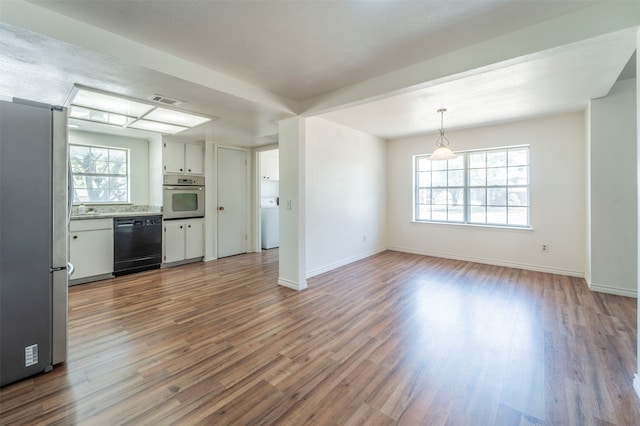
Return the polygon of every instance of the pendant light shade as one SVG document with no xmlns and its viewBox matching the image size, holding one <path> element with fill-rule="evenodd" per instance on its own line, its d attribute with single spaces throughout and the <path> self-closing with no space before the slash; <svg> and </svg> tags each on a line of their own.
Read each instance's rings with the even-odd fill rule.
<svg viewBox="0 0 640 426">
<path fill-rule="evenodd" d="M 440 134 L 436 143 L 436 148 L 433 152 L 429 158 L 429 160 L 435 161 L 448 160 L 453 159 L 458 157 L 449 147 L 448 149 L 449 141 L 445 135 L 443 124 L 443 116 L 445 111 L 446 113 L 446 108 L 440 108 L 437 112 L 441 114 L 441 123 Z"/>
</svg>

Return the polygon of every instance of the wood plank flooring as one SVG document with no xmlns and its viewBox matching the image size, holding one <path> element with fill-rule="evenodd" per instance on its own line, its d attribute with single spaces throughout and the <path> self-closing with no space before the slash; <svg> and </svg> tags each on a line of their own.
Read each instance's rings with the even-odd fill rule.
<svg viewBox="0 0 640 426">
<path fill-rule="evenodd" d="M 299 293 L 277 286 L 277 249 L 260 253 L 148 272 L 70 288 L 69 362 L 51 372 L 0 389 L 0 420 L 1 424 L 164 425 L 282 424 L 287 425 L 382 425 L 395 424 L 418 425 L 640 425 L 640 404 L 631 386 L 636 367 L 636 299 L 589 292 L 583 279 L 392 252 L 386 252 L 308 280 L 309 288 Z"/>
</svg>

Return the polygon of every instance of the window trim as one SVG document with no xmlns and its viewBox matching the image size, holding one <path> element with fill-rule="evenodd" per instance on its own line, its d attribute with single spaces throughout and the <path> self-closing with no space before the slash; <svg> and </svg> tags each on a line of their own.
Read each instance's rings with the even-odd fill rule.
<svg viewBox="0 0 640 426">
<path fill-rule="evenodd" d="M 74 146 L 90 148 L 97 148 L 111 150 L 124 151 L 126 154 L 126 175 L 112 174 L 88 173 L 75 173 L 71 168 L 71 178 L 73 179 L 76 175 L 90 177 L 126 177 L 127 183 L 127 190 L 126 201 L 77 201 L 73 200 L 73 206 L 82 204 L 89 205 L 127 205 L 132 204 L 131 197 L 131 172 L 130 168 L 131 164 L 131 148 L 106 145 L 98 145 L 82 143 L 69 142 L 69 160 L 71 163 L 71 147 Z"/>
<path fill-rule="evenodd" d="M 413 155 L 412 176 L 413 190 L 412 199 L 412 218 L 411 222 L 418 224 L 433 224 L 461 226 L 496 229 L 529 231 L 534 229 L 531 220 L 531 211 L 532 207 L 531 198 L 531 167 L 530 144 L 515 145 L 454 151 L 457 154 L 463 154 L 464 185 L 461 187 L 456 186 L 452 187 L 447 186 L 442 188 L 462 188 L 464 196 L 463 211 L 463 221 L 431 220 L 423 220 L 417 219 L 419 206 L 418 201 L 418 193 L 420 188 L 426 188 L 418 186 L 418 158 L 428 158 L 430 154 L 417 154 Z M 490 223 L 482 223 L 470 222 L 470 208 L 472 207 L 469 203 L 471 189 L 476 188 L 484 188 L 485 190 L 493 187 L 506 188 L 508 192 L 508 188 L 527 188 L 527 205 L 522 207 L 527 207 L 527 225 L 517 225 Z M 527 168 L 527 185 L 508 185 L 508 177 L 505 185 L 489 185 L 474 187 L 469 184 L 469 159 L 468 154 L 482 152 L 487 153 L 493 151 L 509 150 L 520 148 L 527 148 L 528 153 Z M 509 205 L 507 200 L 505 207 L 508 216 Z M 485 208 L 489 207 L 489 204 L 484 204 Z M 505 168 L 509 169 L 508 162 Z M 434 189 L 433 185 L 428 188 Z M 448 167 L 444 170 L 449 171 Z"/>
</svg>

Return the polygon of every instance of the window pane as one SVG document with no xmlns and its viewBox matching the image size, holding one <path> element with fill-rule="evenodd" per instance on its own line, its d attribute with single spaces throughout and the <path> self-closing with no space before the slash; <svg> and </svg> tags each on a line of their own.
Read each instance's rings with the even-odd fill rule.
<svg viewBox="0 0 640 426">
<path fill-rule="evenodd" d="M 464 170 L 455 170 L 453 171 L 449 171 L 448 174 L 448 185 L 451 186 L 464 186 Z"/>
<path fill-rule="evenodd" d="M 508 166 L 529 165 L 529 148 L 519 148 L 517 149 L 510 149 L 508 153 Z"/>
<path fill-rule="evenodd" d="M 486 169 L 470 169 L 469 172 L 470 180 L 469 185 L 472 186 L 485 186 L 486 184 Z"/>
<path fill-rule="evenodd" d="M 470 189 L 470 197 L 469 204 L 473 206 L 482 206 L 486 205 L 486 191 L 485 187 L 480 189 Z"/>
<path fill-rule="evenodd" d="M 437 187 L 446 187 L 447 185 L 447 172 L 445 171 L 436 171 L 432 172 L 432 186 Z"/>
<path fill-rule="evenodd" d="M 74 188 L 78 189 L 81 188 L 87 188 L 87 184 L 86 179 L 88 179 L 84 176 L 74 176 L 73 179 L 74 184 Z"/>
<path fill-rule="evenodd" d="M 457 206 L 455 207 L 449 207 L 448 212 L 448 221 L 459 222 L 463 222 L 464 220 L 463 207 L 461 206 Z"/>
<path fill-rule="evenodd" d="M 126 151 L 120 150 L 109 150 L 109 161 L 112 162 L 126 162 L 127 158 Z"/>
<path fill-rule="evenodd" d="M 91 152 L 92 161 L 108 161 L 109 155 L 109 150 L 104 148 L 92 147 L 90 148 Z"/>
<path fill-rule="evenodd" d="M 127 166 L 126 162 L 121 162 L 117 161 L 115 162 L 110 162 L 109 165 L 109 172 L 110 174 L 121 175 L 126 176 L 127 172 Z"/>
<path fill-rule="evenodd" d="M 469 156 L 469 167 L 472 168 L 485 168 L 486 166 L 486 154 L 485 152 L 481 152 L 479 153 L 470 153 Z"/>
<path fill-rule="evenodd" d="M 74 201 L 83 202 L 88 202 L 89 200 L 88 190 L 83 188 L 74 188 Z"/>
<path fill-rule="evenodd" d="M 460 169 L 458 170 L 464 169 L 464 156 L 460 154 L 457 158 L 450 160 L 447 161 L 448 169 L 451 170 L 456 169 Z"/>
<path fill-rule="evenodd" d="M 93 162 L 90 173 L 104 174 L 108 174 L 109 172 L 108 163 L 109 162 L 100 160 L 101 161 L 97 161 Z"/>
<path fill-rule="evenodd" d="M 474 206 L 470 208 L 470 222 L 473 223 L 482 223 L 482 224 L 486 223 L 486 207 L 482 207 Z"/>
<path fill-rule="evenodd" d="M 508 193 L 508 206 L 529 206 L 528 193 L 528 188 L 523 188 L 517 187 L 519 188 L 509 188 Z"/>
<path fill-rule="evenodd" d="M 417 170 L 420 171 L 430 171 L 431 169 L 431 161 L 424 157 L 421 157 L 417 159 Z"/>
<path fill-rule="evenodd" d="M 464 201 L 464 189 L 461 188 L 457 189 L 452 189 L 450 188 L 448 192 L 448 205 L 450 206 L 454 206 L 463 205 Z"/>
<path fill-rule="evenodd" d="M 508 210 L 508 224 L 516 226 L 528 226 L 528 207 L 510 207 Z"/>
<path fill-rule="evenodd" d="M 418 186 L 421 187 L 426 187 L 431 186 L 431 173 L 429 172 L 419 172 L 418 175 Z"/>
<path fill-rule="evenodd" d="M 429 204 L 431 203 L 431 199 L 430 194 L 431 196 L 431 190 L 427 189 L 419 189 L 418 192 L 418 204 Z"/>
<path fill-rule="evenodd" d="M 489 186 L 502 185 L 506 185 L 507 181 L 507 168 L 491 168 L 487 170 L 487 185 Z"/>
<path fill-rule="evenodd" d="M 94 202 L 108 202 L 109 200 L 108 195 L 108 191 L 99 189 L 91 189 L 89 190 L 88 191 L 89 201 Z"/>
<path fill-rule="evenodd" d="M 506 188 L 487 188 L 487 205 L 498 206 L 506 206 Z"/>
<path fill-rule="evenodd" d="M 446 221 L 447 219 L 447 209 L 446 205 L 442 205 L 436 206 L 434 205 L 432 208 L 432 220 L 439 221 Z"/>
<path fill-rule="evenodd" d="M 501 150 L 497 151 L 491 151 L 487 152 L 487 167 L 499 167 L 507 165 L 507 159 L 506 150 Z"/>
<path fill-rule="evenodd" d="M 431 206 L 420 205 L 417 210 L 417 215 L 416 220 L 431 220 L 430 207 Z"/>
<path fill-rule="evenodd" d="M 521 167 L 509 167 L 508 172 L 509 177 L 508 180 L 509 185 L 528 185 L 528 166 L 523 166 Z"/>
<path fill-rule="evenodd" d="M 432 204 L 444 205 L 446 206 L 447 205 L 448 197 L 448 193 L 447 189 L 433 189 L 432 192 Z"/>
<path fill-rule="evenodd" d="M 496 224 L 500 225 L 503 224 L 507 224 L 507 211 L 506 207 L 487 207 L 487 224 Z"/>
<path fill-rule="evenodd" d="M 440 170 L 447 170 L 447 161 L 434 161 L 428 160 L 432 162 L 431 167 L 431 168 L 433 171 Z"/>
</svg>

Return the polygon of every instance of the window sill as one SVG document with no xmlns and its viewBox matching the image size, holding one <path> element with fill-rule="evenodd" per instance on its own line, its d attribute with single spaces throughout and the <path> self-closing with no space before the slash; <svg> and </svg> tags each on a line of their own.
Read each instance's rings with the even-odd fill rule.
<svg viewBox="0 0 640 426">
<path fill-rule="evenodd" d="M 532 227 L 514 227 L 495 225 L 472 224 L 460 223 L 440 222 L 424 221 L 420 221 L 412 220 L 411 222 L 418 225 L 424 225 L 440 227 L 450 227 L 475 228 L 491 230 L 503 231 L 514 232 L 523 232 L 527 233 L 536 230 Z"/>
</svg>

